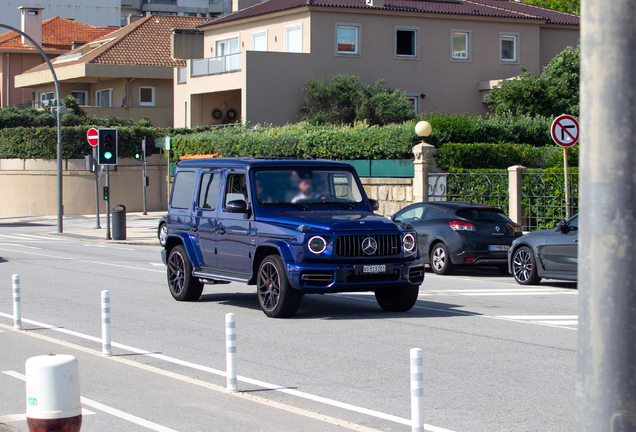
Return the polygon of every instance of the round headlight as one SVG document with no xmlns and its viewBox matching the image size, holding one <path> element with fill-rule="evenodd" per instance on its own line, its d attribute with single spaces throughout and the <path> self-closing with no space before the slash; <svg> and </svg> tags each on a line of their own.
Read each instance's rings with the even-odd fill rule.
<svg viewBox="0 0 636 432">
<path fill-rule="evenodd" d="M 409 233 L 404 236 L 403 241 L 403 246 L 405 251 L 412 252 L 415 247 L 416 243 L 415 239 L 413 235 Z"/>
<path fill-rule="evenodd" d="M 309 240 L 308 245 L 310 251 L 315 254 L 319 254 L 325 251 L 327 246 L 325 239 L 319 236 L 314 236 Z"/>
</svg>

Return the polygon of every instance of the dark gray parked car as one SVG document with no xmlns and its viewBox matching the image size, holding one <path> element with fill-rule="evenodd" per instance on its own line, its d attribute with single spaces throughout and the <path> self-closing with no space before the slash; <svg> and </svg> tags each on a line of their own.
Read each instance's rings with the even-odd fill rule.
<svg viewBox="0 0 636 432">
<path fill-rule="evenodd" d="M 412 204 L 393 215 L 392 220 L 406 228 L 411 226 L 417 231 L 420 254 L 424 262 L 428 263 L 435 273 L 444 275 L 451 273 L 455 266 L 494 266 L 499 268 L 503 274 L 508 274 L 507 252 L 514 239 L 522 235 L 521 228 L 505 215 L 502 210 L 488 206 L 459 202 L 424 202 Z"/>
<path fill-rule="evenodd" d="M 568 280 L 577 281 L 578 249 L 578 214 L 565 221 L 559 222 L 556 228 L 529 233 L 514 241 L 508 253 L 509 268 L 518 283 L 524 285 L 533 285 L 539 283 L 542 278 Z"/>
</svg>

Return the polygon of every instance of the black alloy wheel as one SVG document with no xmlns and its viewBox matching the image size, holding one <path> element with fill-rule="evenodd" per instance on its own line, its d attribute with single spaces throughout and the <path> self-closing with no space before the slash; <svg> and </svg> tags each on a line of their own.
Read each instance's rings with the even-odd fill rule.
<svg viewBox="0 0 636 432">
<path fill-rule="evenodd" d="M 183 245 L 178 245 L 173 248 L 170 253 L 167 262 L 167 275 L 169 288 L 173 298 L 179 301 L 193 301 L 198 300 L 201 295 L 204 286 L 197 278 L 192 275 L 192 265 L 189 259 L 186 251 Z"/>
<path fill-rule="evenodd" d="M 279 318 L 289 317 L 295 314 L 299 308 L 302 295 L 299 291 L 293 289 L 289 283 L 282 259 L 276 255 L 270 255 L 263 260 L 259 268 L 257 278 L 257 293 L 260 306 L 263 311 L 268 317 Z"/>
<path fill-rule="evenodd" d="M 539 283 L 541 279 L 537 274 L 536 261 L 535 257 L 530 248 L 524 246 L 515 251 L 512 260 L 512 266 L 514 278 L 519 284 L 526 285 L 535 285 Z"/>
</svg>

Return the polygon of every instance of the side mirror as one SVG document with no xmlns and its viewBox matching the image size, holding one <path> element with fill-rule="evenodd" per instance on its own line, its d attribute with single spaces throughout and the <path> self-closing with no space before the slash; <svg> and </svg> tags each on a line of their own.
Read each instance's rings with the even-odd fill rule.
<svg viewBox="0 0 636 432">
<path fill-rule="evenodd" d="M 375 211 L 379 210 L 379 203 L 377 200 L 373 199 L 369 199 L 370 205 L 372 210 Z"/>
<path fill-rule="evenodd" d="M 567 229 L 567 225 L 566 221 L 561 221 L 557 223 L 556 228 L 557 230 L 564 231 Z"/>
<path fill-rule="evenodd" d="M 226 207 L 226 211 L 230 213 L 247 213 L 247 204 L 245 201 L 241 200 L 235 200 L 227 203 Z"/>
</svg>

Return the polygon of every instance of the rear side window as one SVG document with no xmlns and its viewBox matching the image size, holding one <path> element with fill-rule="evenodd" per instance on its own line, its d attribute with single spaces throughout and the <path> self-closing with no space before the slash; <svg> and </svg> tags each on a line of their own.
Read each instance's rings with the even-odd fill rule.
<svg viewBox="0 0 636 432">
<path fill-rule="evenodd" d="M 172 194 L 171 207 L 175 208 L 188 209 L 191 207 L 193 193 L 196 180 L 196 173 L 191 171 L 179 171 L 175 177 Z"/>
<path fill-rule="evenodd" d="M 469 209 L 464 209 L 456 211 L 456 215 L 462 218 L 474 221 L 496 222 L 505 223 L 513 223 L 501 210 L 493 208 L 471 208 Z"/>
<path fill-rule="evenodd" d="M 220 185 L 220 177 L 219 173 L 205 173 L 202 177 L 197 206 L 202 209 L 208 209 L 212 210 L 216 209 Z"/>
<path fill-rule="evenodd" d="M 423 218 L 423 220 L 426 220 L 434 218 L 444 213 L 444 210 L 434 207 L 429 207 L 428 211 L 426 213 Z"/>
</svg>

